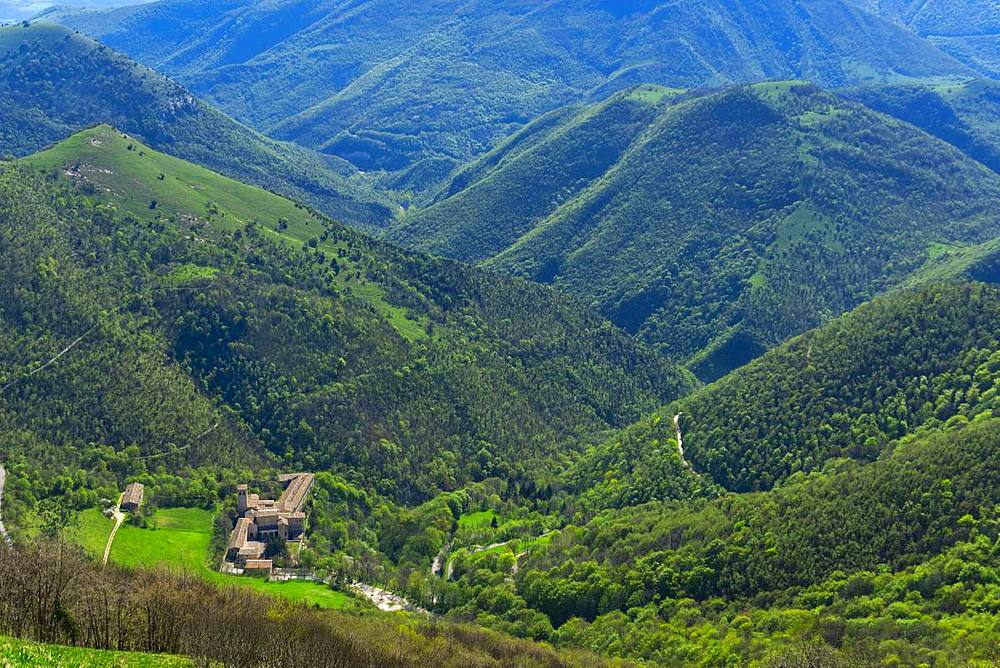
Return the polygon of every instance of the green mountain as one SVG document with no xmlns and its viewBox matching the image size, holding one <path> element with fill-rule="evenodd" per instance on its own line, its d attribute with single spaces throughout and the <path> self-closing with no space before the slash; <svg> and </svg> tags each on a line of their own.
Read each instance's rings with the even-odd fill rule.
<svg viewBox="0 0 1000 668">
<path fill-rule="evenodd" d="M 443 177 L 450 167 L 490 149 L 499 140 L 541 114 L 594 93 L 600 96 L 642 82 L 688 87 L 770 79 L 808 78 L 827 84 L 916 77 L 972 75 L 974 71 L 901 26 L 841 0 L 755 0 L 658 3 L 650 0 L 553 2 L 542 4 L 525 0 L 414 3 L 397 0 L 350 3 L 322 0 L 264 3 L 236 0 L 206 4 L 189 0 L 166 0 L 111 12 L 65 11 L 49 15 L 171 76 L 237 118 L 272 134 L 347 159 L 365 171 L 384 170 L 400 174 L 393 183 L 419 191 Z"/>
<path fill-rule="evenodd" d="M 405 253 L 332 222 L 291 201 L 158 152 L 107 126 L 99 126 L 2 170 L 0 326 L 3 330 L 0 419 L 6 437 L 0 459 L 31 466 L 34 494 L 64 496 L 74 505 L 92 503 L 127 474 L 161 474 L 176 503 L 206 498 L 200 470 L 229 481 L 261 463 L 339 472 L 355 482 L 399 500 L 419 499 L 491 476 L 532 479 L 542 476 L 588 435 L 629 421 L 688 390 L 690 378 L 603 320 L 546 288 L 502 278 L 447 261 Z"/>
<path fill-rule="evenodd" d="M 106 122 L 142 139 L 156 148 L 256 185 L 291 196 L 334 216 L 360 226 L 378 226 L 394 216 L 393 206 L 372 190 L 348 163 L 289 144 L 275 141 L 240 124 L 196 98 L 174 82 L 85 37 L 60 26 L 42 23 L 25 27 L 20 24 L 0 29 L 0 94 L 8 103 L 0 119 L 0 152 L 23 157 L 87 127 Z"/>
<path fill-rule="evenodd" d="M 457 557 L 450 584 L 461 614 L 501 628 L 518 628 L 518 621 L 541 612 L 553 629 L 535 637 L 662 665 L 858 666 L 881 665 L 973 665 L 995 659 L 996 633 L 989 624 L 997 599 L 994 576 L 1000 572 L 997 460 L 1000 455 L 1000 339 L 1000 288 L 980 284 L 950 284 L 885 296 L 772 352 L 742 370 L 683 399 L 588 452 L 558 485 L 551 504 L 564 512 L 564 527 L 496 551 Z M 687 468 L 680 458 L 672 416 L 679 413 Z M 761 492 L 729 493 L 711 483 L 713 477 L 731 490 L 767 489 Z"/>
<path fill-rule="evenodd" d="M 793 335 L 810 328 L 907 279 L 945 250 L 1000 237 L 1000 180 L 995 173 L 920 130 L 804 83 L 755 84 L 706 94 L 680 94 L 644 85 L 598 105 L 569 109 L 539 120 L 455 176 L 436 203 L 411 215 L 388 233 L 388 239 L 419 249 L 481 263 L 489 268 L 551 284 L 596 306 L 614 322 L 688 364 L 702 377 L 712 380 Z"/>
<path fill-rule="evenodd" d="M 735 492 L 767 490 L 797 474 L 817 471 L 843 458 L 865 462 L 876 461 L 898 440 L 931 428 L 959 426 L 999 410 L 1000 349 L 1000 291 L 991 285 L 954 283 L 928 286 L 879 298 L 826 325 L 783 344 L 747 366 L 661 410 L 589 452 L 575 466 L 569 478 L 573 489 L 587 492 L 598 507 L 616 506 L 714 493 L 713 484 Z M 676 427 L 681 429 L 686 467 L 678 456 Z"/>
<path fill-rule="evenodd" d="M 954 146 L 1000 174 L 1000 83 L 987 80 L 926 85 L 914 84 L 865 87 L 845 92 L 851 97 L 878 111 L 894 116 L 923 130 Z"/>
</svg>

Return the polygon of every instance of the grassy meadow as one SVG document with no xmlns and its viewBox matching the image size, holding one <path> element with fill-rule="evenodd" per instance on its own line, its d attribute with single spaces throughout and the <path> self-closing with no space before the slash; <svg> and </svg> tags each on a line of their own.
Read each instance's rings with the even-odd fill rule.
<svg viewBox="0 0 1000 668">
<path fill-rule="evenodd" d="M 327 609 L 344 610 L 361 610 L 365 604 L 351 596 L 320 584 L 306 581 L 270 582 L 260 579 L 223 574 L 217 571 L 210 558 L 213 523 L 213 512 L 194 508 L 159 509 L 150 521 L 150 528 L 139 528 L 126 523 L 120 529 L 111 550 L 110 562 L 131 568 L 164 566 L 196 574 L 220 586 L 237 586 L 252 589 L 258 592 Z M 102 556 L 113 522 L 95 508 L 80 512 L 67 535 L 95 558 Z"/>
</svg>

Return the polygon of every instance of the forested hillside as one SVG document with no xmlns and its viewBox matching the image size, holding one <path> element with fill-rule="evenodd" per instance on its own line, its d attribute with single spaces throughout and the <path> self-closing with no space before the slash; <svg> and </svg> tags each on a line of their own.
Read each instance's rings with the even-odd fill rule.
<svg viewBox="0 0 1000 668">
<path fill-rule="evenodd" d="M 880 18 L 844 0 L 649 2 L 563 1 L 540 4 L 524 0 L 478 0 L 457 6 L 454 2 L 415 3 L 398 0 L 346 4 L 332 0 L 261 3 L 237 0 L 207 4 L 190 0 L 169 0 L 110 12 L 61 12 L 50 15 L 173 77 L 239 119 L 271 133 L 344 158 L 366 171 L 383 170 L 400 173 L 396 182 L 419 191 L 443 177 L 451 167 L 491 148 L 493 144 L 540 114 L 595 92 L 601 95 L 642 82 L 688 87 L 770 79 L 807 78 L 830 84 L 909 77 L 972 75 L 974 71 L 893 21 Z"/>
<path fill-rule="evenodd" d="M 808 476 L 767 494 L 728 495 L 714 502 L 653 504 L 609 512 L 555 534 L 522 557 L 512 582 L 495 577 L 509 571 L 510 559 L 480 560 L 479 571 L 463 576 L 454 586 L 466 603 L 454 615 L 469 615 L 500 628 L 514 628 L 512 621 L 541 611 L 554 629 L 537 624 L 535 635 L 617 656 L 644 658 L 661 665 L 864 666 L 879 665 L 989 665 L 997 659 L 995 630 L 998 520 L 996 512 L 1000 422 L 988 418 L 903 444 L 881 461 L 865 466 L 845 465 Z"/>
<path fill-rule="evenodd" d="M 944 425 L 960 425 L 1000 409 L 996 383 L 1000 380 L 1000 289 L 980 284 L 931 285 L 882 297 L 830 323 L 774 349 L 760 359 L 668 407 L 587 454 L 576 466 L 574 488 L 586 490 L 586 481 L 615 480 L 588 494 L 597 504 L 618 506 L 650 500 L 688 497 L 662 485 L 686 471 L 676 451 L 674 416 L 679 414 L 685 456 L 697 473 L 731 491 L 767 490 L 796 473 L 822 470 L 827 463 L 843 458 L 874 462 L 893 442 L 923 429 Z"/>
<path fill-rule="evenodd" d="M 100 44 L 54 24 L 39 23 L 26 27 L 20 24 L 0 29 L 0 95 L 7 103 L 0 119 L 0 154 L 27 155 L 65 138 L 74 132 L 105 122 L 137 136 L 155 148 L 308 203 L 337 218 L 361 226 L 378 226 L 394 216 L 394 209 L 383 195 L 376 195 L 348 163 L 286 143 L 277 142 L 237 122 L 192 96 L 189 92 L 158 73 L 141 66 Z"/>
<path fill-rule="evenodd" d="M 983 668 L 1000 664 L 1000 144 L 1000 14 L 996 0 L 162 0 L 136 4 L 0 0 L 0 19 L 46 8 L 42 17 L 0 30 L 0 665 L 367 666 L 809 668 Z"/>
<path fill-rule="evenodd" d="M 156 151 L 103 125 L 2 171 L 2 313 L 4 367 L 1 371 L 4 463 L 31 484 L 15 504 L 37 510 L 40 499 L 56 496 L 64 507 L 85 507 L 117 487 L 125 476 L 145 471 L 161 476 L 165 503 L 210 504 L 221 480 L 233 481 L 261 461 L 312 470 L 330 470 L 399 500 L 414 500 L 492 475 L 539 480 L 585 436 L 632 419 L 689 389 L 689 378 L 612 326 L 546 288 L 500 278 L 456 264 L 404 253 L 355 233 L 283 198 L 240 184 Z"/>
<path fill-rule="evenodd" d="M 996 661 L 996 632 L 988 620 L 995 614 L 998 524 L 997 459 L 1000 454 L 998 330 L 1000 290 L 992 286 L 967 284 L 929 287 L 885 297 L 781 347 L 728 378 L 691 395 L 589 452 L 557 486 L 549 505 L 562 513 L 564 527 L 537 539 L 457 558 L 452 579 L 437 596 L 449 602 L 450 616 L 616 656 L 646 659 L 662 665 L 862 666 L 883 664 L 947 666 Z M 765 492 L 726 493 L 711 482 L 711 475 L 733 489 L 776 487 Z M 680 455 L 672 416 L 679 413 L 686 463 Z"/>
<path fill-rule="evenodd" d="M 805 84 L 790 82 L 738 87 L 715 93 L 686 95 L 644 85 L 602 104 L 543 119 L 457 175 L 436 204 L 409 217 L 390 237 L 410 246 L 480 262 L 491 268 L 546 282 L 595 304 L 616 323 L 691 365 L 703 378 L 714 379 L 783 340 L 816 325 L 901 282 L 951 246 L 989 242 L 1000 235 L 1000 179 L 996 173 L 915 128 Z"/>
<path fill-rule="evenodd" d="M 931 85 L 910 84 L 874 86 L 847 91 L 847 95 L 878 111 L 892 115 L 921 129 L 951 144 L 995 171 L 1000 171 L 1000 84 L 989 79 Z"/>
</svg>

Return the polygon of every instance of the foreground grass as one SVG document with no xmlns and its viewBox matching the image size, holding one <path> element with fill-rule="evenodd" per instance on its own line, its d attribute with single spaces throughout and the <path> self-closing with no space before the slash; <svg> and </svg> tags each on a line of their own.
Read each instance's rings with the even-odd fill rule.
<svg viewBox="0 0 1000 668">
<path fill-rule="evenodd" d="M 46 666 L 61 668 L 113 668 L 121 667 L 136 668 L 170 668 L 194 665 L 191 661 L 185 658 L 162 655 L 104 651 L 82 648 L 40 644 L 34 642 L 0 637 L 0 665 L 4 668 Z"/>
<path fill-rule="evenodd" d="M 202 578 L 219 586 L 236 586 L 297 602 L 332 610 L 353 610 L 364 609 L 364 604 L 354 597 L 321 584 L 306 581 L 270 582 L 261 579 L 222 574 L 216 570 L 210 560 L 213 519 L 212 512 L 194 508 L 175 508 L 158 510 L 150 522 L 152 528 L 144 529 L 126 524 L 122 526 L 117 535 L 110 555 L 110 562 L 132 568 L 163 566 L 198 574 Z M 102 554 L 113 523 L 97 509 L 89 509 L 79 513 L 68 535 L 70 539 L 96 558 Z"/>
</svg>

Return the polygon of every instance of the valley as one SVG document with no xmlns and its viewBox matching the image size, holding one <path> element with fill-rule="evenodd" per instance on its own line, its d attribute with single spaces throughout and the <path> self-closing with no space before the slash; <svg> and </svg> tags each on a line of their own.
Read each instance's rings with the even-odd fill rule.
<svg viewBox="0 0 1000 668">
<path fill-rule="evenodd" d="M 501 1 L 158 0 L 141 3 L 0 4 L 17 22 L 0 29 L 0 615 L 0 665 L 498 667 L 980 668 L 1000 663 L 1000 87 L 996 3 L 844 0 Z"/>
</svg>

